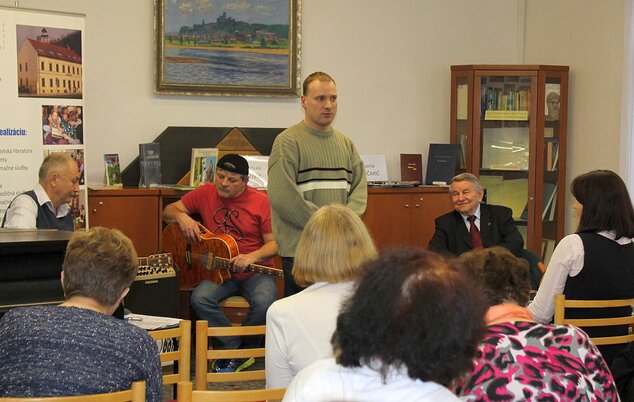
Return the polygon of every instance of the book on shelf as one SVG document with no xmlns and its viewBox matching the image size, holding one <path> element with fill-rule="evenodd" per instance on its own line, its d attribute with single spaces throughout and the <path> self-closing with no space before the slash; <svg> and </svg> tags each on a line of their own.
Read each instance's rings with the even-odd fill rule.
<svg viewBox="0 0 634 402">
<path fill-rule="evenodd" d="M 413 181 L 417 182 L 422 183 L 422 154 L 400 154 L 400 161 L 401 181 Z"/>
<path fill-rule="evenodd" d="M 242 155 L 247 160 L 249 167 L 249 186 L 261 189 L 266 189 L 268 182 L 268 161 L 269 157 L 261 155 Z"/>
<path fill-rule="evenodd" d="M 547 239 L 542 239 L 542 254 L 541 258 L 545 265 L 548 266 L 550 259 L 555 248 L 556 242 L 555 240 Z"/>
<path fill-rule="evenodd" d="M 542 220 L 545 221 L 552 220 L 551 216 L 554 217 L 555 211 L 550 211 L 556 207 L 556 201 L 557 185 L 553 183 L 544 182 L 543 186 L 542 203 Z M 528 220 L 528 202 L 527 202 L 521 215 L 521 220 Z"/>
<path fill-rule="evenodd" d="M 457 85 L 456 92 L 457 90 L 457 114 L 456 119 L 467 120 L 468 94 L 468 85 L 464 84 L 460 84 L 462 85 Z"/>
<path fill-rule="evenodd" d="M 147 143 L 143 144 L 139 144 L 140 178 L 139 183 L 139 187 L 146 188 L 155 187 L 162 184 L 162 182 L 160 148 L 160 143 Z"/>
<path fill-rule="evenodd" d="M 523 111 L 527 113 L 523 114 L 519 114 L 516 116 L 523 116 L 528 114 L 530 103 L 530 89 L 524 86 L 522 86 L 515 89 L 505 89 L 493 87 L 482 87 L 481 109 L 482 115 L 485 115 L 487 111 Z M 527 120 L 523 118 L 516 118 L 508 120 Z"/>
<path fill-rule="evenodd" d="M 456 173 L 458 158 L 458 144 L 430 144 L 429 147 L 425 184 L 429 185 L 436 184 L 449 184 Z"/>
<path fill-rule="evenodd" d="M 192 148 L 190 176 L 190 187 L 197 187 L 203 184 L 214 181 L 215 175 L 216 164 L 218 160 L 218 148 Z"/>
<path fill-rule="evenodd" d="M 544 162 L 546 171 L 553 171 L 557 170 L 558 155 L 559 149 L 559 145 L 558 141 L 546 141 L 544 148 Z"/>
<path fill-rule="evenodd" d="M 467 136 L 465 135 L 460 135 L 459 138 L 459 158 L 460 156 L 458 168 L 462 169 L 466 169 L 466 150 Z"/>
<path fill-rule="evenodd" d="M 122 187 L 121 174 L 119 155 L 116 153 L 110 153 L 104 154 L 105 182 L 107 187 Z"/>
<path fill-rule="evenodd" d="M 548 213 L 547 221 L 554 221 L 556 217 L 557 197 L 556 192 L 557 194 L 556 190 L 555 190 Z"/>
</svg>

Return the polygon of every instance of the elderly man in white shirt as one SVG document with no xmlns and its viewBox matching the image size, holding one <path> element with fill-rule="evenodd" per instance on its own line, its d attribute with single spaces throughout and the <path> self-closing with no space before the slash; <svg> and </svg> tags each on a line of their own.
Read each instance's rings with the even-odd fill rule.
<svg viewBox="0 0 634 402">
<path fill-rule="evenodd" d="M 19 195 L 12 201 L 4 216 L 2 227 L 17 229 L 54 229 L 70 231 L 74 230 L 72 209 L 69 204 L 72 199 L 79 190 L 80 175 L 77 163 L 69 155 L 62 153 L 52 153 L 45 158 L 39 170 L 39 182 L 34 189 Z"/>
</svg>

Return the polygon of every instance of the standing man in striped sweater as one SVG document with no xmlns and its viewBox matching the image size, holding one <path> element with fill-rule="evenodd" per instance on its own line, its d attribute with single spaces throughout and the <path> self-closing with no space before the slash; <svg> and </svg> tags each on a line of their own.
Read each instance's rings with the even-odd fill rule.
<svg viewBox="0 0 634 402">
<path fill-rule="evenodd" d="M 336 203 L 346 205 L 360 216 L 364 213 L 367 201 L 367 185 L 364 165 L 352 141 L 343 134 L 333 128 L 332 124 L 337 112 L 337 90 L 335 81 L 325 72 L 315 72 L 304 79 L 301 104 L 305 114 L 303 121 L 286 129 L 276 137 L 269 160 L 268 171 L 268 194 L 271 206 L 271 215 L 274 235 L 277 241 L 285 275 L 284 286 L 284 296 L 289 296 L 303 290 L 294 281 L 291 273 L 297 243 L 307 221 L 320 206 Z"/>
</svg>

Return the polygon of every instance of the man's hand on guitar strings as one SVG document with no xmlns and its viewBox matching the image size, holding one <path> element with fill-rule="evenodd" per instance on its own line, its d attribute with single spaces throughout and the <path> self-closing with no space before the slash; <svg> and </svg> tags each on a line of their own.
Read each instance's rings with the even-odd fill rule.
<svg viewBox="0 0 634 402">
<path fill-rule="evenodd" d="M 201 239 L 199 227 L 196 225 L 192 225 L 194 226 L 190 226 L 183 228 L 181 225 L 181 228 L 183 235 L 187 241 L 191 244 L 199 243 L 197 242 L 201 241 Z"/>
<path fill-rule="evenodd" d="M 236 272 L 242 272 L 251 265 L 255 263 L 254 259 L 250 258 L 248 254 L 239 254 L 230 261 L 233 263 L 233 268 L 232 270 Z"/>
</svg>

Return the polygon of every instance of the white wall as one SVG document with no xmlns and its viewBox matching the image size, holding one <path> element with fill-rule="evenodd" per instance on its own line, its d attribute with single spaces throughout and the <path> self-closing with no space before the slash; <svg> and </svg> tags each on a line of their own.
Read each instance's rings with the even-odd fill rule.
<svg viewBox="0 0 634 402">
<path fill-rule="evenodd" d="M 527 4 L 527 25 L 525 62 L 570 65 L 570 69 L 567 183 L 581 173 L 596 169 L 608 169 L 619 172 L 620 167 L 619 158 L 621 154 L 620 132 L 621 128 L 621 85 L 623 73 L 624 0 L 609 0 L 597 2 L 592 0 L 529 0 Z M 567 191 L 567 232 L 573 232 L 577 222 L 573 217 L 570 205 L 572 198 Z"/>
<path fill-rule="evenodd" d="M 569 179 L 582 172 L 596 168 L 619 169 L 621 72 L 622 65 L 624 0 L 477 0 L 302 0 L 302 77 L 316 70 L 328 71 L 337 80 L 340 100 L 335 126 L 353 138 L 361 153 L 383 153 L 387 155 L 390 179 L 399 179 L 399 153 L 427 153 L 428 143 L 447 142 L 449 137 L 449 106 L 450 64 L 515 64 L 563 64 L 571 66 L 569 125 Z M 138 154 L 138 143 L 151 141 L 167 126 L 285 127 L 300 120 L 302 115 L 297 98 L 274 98 L 270 99 L 158 96 L 153 94 L 153 1 L 147 0 L 19 0 L 20 7 L 86 13 L 85 68 L 86 72 L 85 125 L 87 136 L 88 182 L 100 182 L 103 176 L 102 155 L 107 152 L 119 152 L 124 167 Z M 518 45 L 518 9 L 526 3 L 525 47 Z M 13 6 L 14 0 L 0 0 L 0 5 Z"/>
</svg>

